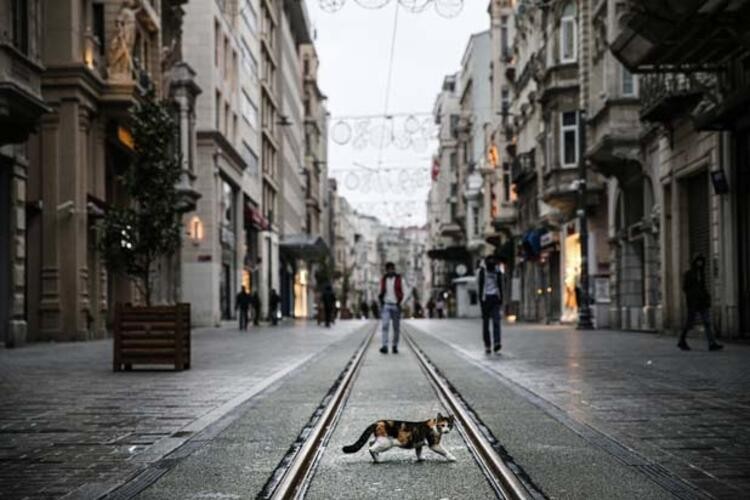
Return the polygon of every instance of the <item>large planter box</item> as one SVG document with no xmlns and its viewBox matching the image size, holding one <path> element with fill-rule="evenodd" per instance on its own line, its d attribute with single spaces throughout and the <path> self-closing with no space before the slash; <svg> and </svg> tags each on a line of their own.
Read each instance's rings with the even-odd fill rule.
<svg viewBox="0 0 750 500">
<path fill-rule="evenodd" d="M 133 306 L 129 304 L 117 304 L 115 309 L 113 367 L 113 371 L 130 370 L 135 365 L 173 365 L 176 370 L 190 369 L 191 331 L 190 304 L 180 304 L 173 306 Z"/>
</svg>

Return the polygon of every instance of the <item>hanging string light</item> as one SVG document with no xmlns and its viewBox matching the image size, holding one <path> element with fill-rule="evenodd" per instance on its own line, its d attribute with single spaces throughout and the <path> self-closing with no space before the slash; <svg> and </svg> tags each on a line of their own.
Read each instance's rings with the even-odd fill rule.
<svg viewBox="0 0 750 500">
<path fill-rule="evenodd" d="M 331 125 L 329 136 L 333 142 L 339 145 L 350 145 L 355 149 L 360 150 L 370 147 L 383 150 L 391 146 L 404 151 L 409 150 L 419 153 L 424 153 L 430 147 L 430 142 L 437 139 L 438 130 L 431 115 L 409 114 L 407 115 L 369 116 L 357 117 L 344 117 L 335 119 Z"/>
<path fill-rule="evenodd" d="M 437 14 L 446 18 L 454 18 L 463 10 L 464 0 L 396 0 L 404 10 L 413 13 L 420 13 L 426 10 L 429 5 L 432 4 Z M 322 10 L 329 13 L 333 13 L 342 9 L 346 3 L 346 0 L 318 0 L 320 6 Z M 380 9 L 385 7 L 393 0 L 352 0 L 364 9 Z"/>
</svg>

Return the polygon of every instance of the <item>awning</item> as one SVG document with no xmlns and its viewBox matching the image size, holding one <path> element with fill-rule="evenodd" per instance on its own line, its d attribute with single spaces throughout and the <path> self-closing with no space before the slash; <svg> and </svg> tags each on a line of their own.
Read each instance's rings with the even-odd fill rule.
<svg viewBox="0 0 750 500">
<path fill-rule="evenodd" d="M 329 252 L 328 246 L 321 236 L 313 236 L 305 234 L 288 235 L 282 239 L 279 245 L 280 251 L 286 256 L 303 260 L 315 260 L 325 257 Z"/>
<path fill-rule="evenodd" d="M 245 208 L 245 226 L 250 225 L 260 230 L 269 230 L 270 224 L 267 218 L 263 216 L 262 212 L 258 209 L 246 203 Z"/>
<path fill-rule="evenodd" d="M 528 259 L 532 259 L 536 258 L 540 255 L 542 246 L 541 237 L 548 231 L 545 229 L 532 229 L 523 234 L 521 241 L 524 257 Z"/>
</svg>

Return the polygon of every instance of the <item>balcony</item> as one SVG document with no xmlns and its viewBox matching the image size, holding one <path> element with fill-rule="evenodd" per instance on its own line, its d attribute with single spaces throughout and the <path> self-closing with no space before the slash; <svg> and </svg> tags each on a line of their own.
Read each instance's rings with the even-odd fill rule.
<svg viewBox="0 0 750 500">
<path fill-rule="evenodd" d="M 0 44 L 0 67 L 8 69 L 0 80 L 0 145 L 24 142 L 30 133 L 34 130 L 41 115 L 48 110 L 41 97 L 41 82 L 40 78 L 43 68 L 19 50 L 8 44 Z"/>
<path fill-rule="evenodd" d="M 572 216 L 577 208 L 578 196 L 578 181 L 581 171 L 577 168 L 564 168 L 556 167 L 545 173 L 542 189 L 542 200 L 547 204 L 555 208 L 567 217 Z M 604 185 L 598 176 L 590 172 L 588 177 L 587 206 L 592 207 L 598 206 L 601 202 L 600 197 L 604 190 Z"/>
<path fill-rule="evenodd" d="M 497 211 L 492 218 L 492 226 L 497 232 L 508 234 L 512 232 L 518 219 L 518 211 L 517 206 L 513 203 L 501 203 Z"/>
<path fill-rule="evenodd" d="M 667 123 L 682 116 L 689 115 L 703 99 L 715 86 L 715 77 L 706 73 L 650 73 L 642 76 L 640 80 L 641 109 L 640 114 L 641 119 L 648 122 Z"/>
<path fill-rule="evenodd" d="M 619 33 L 615 33 L 614 40 L 610 46 L 613 53 L 626 67 L 635 72 L 658 71 L 662 68 L 669 68 L 690 66 L 705 70 L 719 67 L 727 60 L 743 50 L 742 38 L 747 31 L 747 17 L 750 12 L 750 4 L 745 2 L 704 0 L 627 0 L 625 8 L 625 24 Z"/>
</svg>

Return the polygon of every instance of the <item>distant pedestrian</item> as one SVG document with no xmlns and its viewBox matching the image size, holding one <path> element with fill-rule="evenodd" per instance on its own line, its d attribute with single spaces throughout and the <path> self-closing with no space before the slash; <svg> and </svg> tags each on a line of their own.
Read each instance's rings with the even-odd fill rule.
<svg viewBox="0 0 750 500">
<path fill-rule="evenodd" d="M 323 311 L 325 326 L 329 328 L 333 320 L 336 299 L 334 291 L 332 286 L 329 282 L 325 287 L 322 296 L 323 307 Z"/>
<path fill-rule="evenodd" d="M 380 309 L 379 305 L 377 301 L 373 300 L 371 303 L 370 308 L 372 315 L 374 319 L 380 318 Z"/>
<path fill-rule="evenodd" d="M 360 314 L 363 319 L 368 319 L 369 317 L 370 309 L 368 304 L 366 300 L 362 300 L 360 304 Z"/>
<path fill-rule="evenodd" d="M 436 307 L 437 315 L 438 319 L 443 319 L 445 314 L 445 311 L 446 303 L 442 295 L 441 294 L 436 302 Z"/>
<path fill-rule="evenodd" d="M 258 326 L 259 324 L 261 312 L 261 303 L 259 295 L 257 291 L 253 291 L 250 297 L 250 303 L 253 313 L 253 322 L 254 326 Z"/>
<path fill-rule="evenodd" d="M 235 302 L 235 310 L 239 312 L 239 330 L 247 330 L 248 322 L 248 314 L 251 301 L 251 296 L 247 292 L 244 286 L 241 289 L 240 293 L 237 294 Z"/>
<path fill-rule="evenodd" d="M 395 263 L 389 262 L 386 265 L 386 271 L 381 280 L 379 297 L 382 307 L 381 311 L 382 325 L 382 340 L 380 352 L 384 354 L 388 354 L 389 334 L 389 329 L 391 322 L 393 325 L 393 330 L 392 353 L 397 355 L 400 332 L 400 326 L 401 308 L 404 302 L 408 299 L 403 292 L 406 289 L 403 277 L 395 272 Z"/>
<path fill-rule="evenodd" d="M 430 319 L 434 318 L 436 305 L 434 299 L 430 298 L 428 301 L 427 305 L 428 315 Z"/>
<path fill-rule="evenodd" d="M 478 275 L 478 290 L 480 301 L 482 316 L 482 331 L 485 351 L 488 355 L 494 347 L 494 352 L 498 352 L 502 349 L 501 340 L 501 333 L 500 312 L 503 301 L 502 288 L 502 275 L 498 267 L 496 259 L 492 256 L 485 257 L 484 266 L 480 268 Z M 492 324 L 493 336 L 491 345 L 489 332 L 490 320 Z"/>
<path fill-rule="evenodd" d="M 693 325 L 698 316 L 700 317 L 703 323 L 709 350 L 714 351 L 723 349 L 723 345 L 718 344 L 715 340 L 711 321 L 710 309 L 711 305 L 711 296 L 707 289 L 705 268 L 706 264 L 705 258 L 702 254 L 698 254 L 694 258 L 691 264 L 691 268 L 683 275 L 683 290 L 686 296 L 687 308 L 687 317 L 685 325 L 677 346 L 683 350 L 691 350 L 686 340 L 687 334 Z"/>
<path fill-rule="evenodd" d="M 274 326 L 278 324 L 278 310 L 281 300 L 281 298 L 274 288 L 272 289 L 270 294 L 269 301 L 269 314 L 271 322 Z"/>
</svg>

